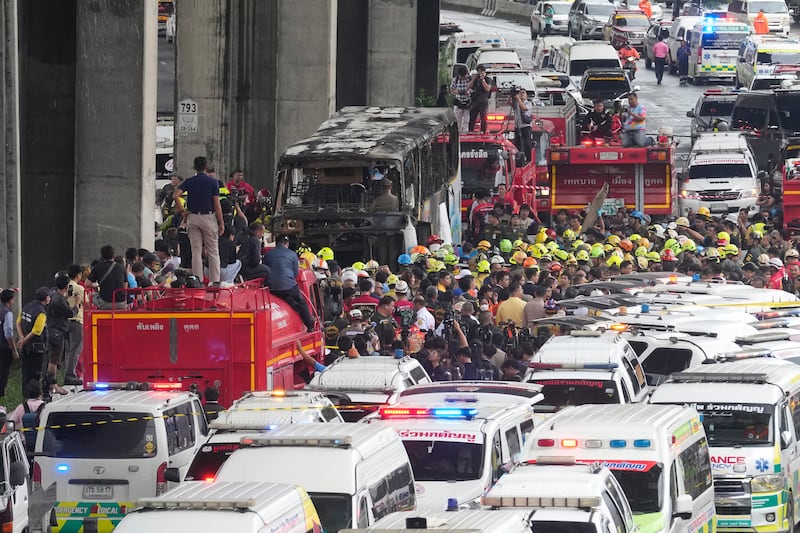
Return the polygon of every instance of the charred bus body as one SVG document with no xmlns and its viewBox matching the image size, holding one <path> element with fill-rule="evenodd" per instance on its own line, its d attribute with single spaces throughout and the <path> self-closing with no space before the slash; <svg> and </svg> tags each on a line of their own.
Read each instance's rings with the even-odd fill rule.
<svg viewBox="0 0 800 533">
<path fill-rule="evenodd" d="M 323 123 L 313 135 L 290 146 L 280 158 L 277 170 L 275 204 L 272 220 L 272 231 L 275 236 L 286 235 L 313 248 L 329 246 L 336 250 L 338 260 L 373 258 L 384 264 L 394 264 L 399 255 L 434 233 L 458 243 L 461 235 L 460 199 L 460 157 L 457 125 L 452 110 L 440 108 L 409 108 L 345 107 Z"/>
</svg>

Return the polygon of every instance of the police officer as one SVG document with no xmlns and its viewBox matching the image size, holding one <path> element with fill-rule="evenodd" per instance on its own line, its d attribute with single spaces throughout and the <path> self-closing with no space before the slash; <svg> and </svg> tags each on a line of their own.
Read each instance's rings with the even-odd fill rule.
<svg viewBox="0 0 800 533">
<path fill-rule="evenodd" d="M 23 307 L 17 321 L 17 328 L 19 337 L 18 346 L 21 353 L 22 365 L 22 382 L 23 386 L 33 380 L 37 382 L 41 381 L 45 355 L 47 351 L 46 332 L 47 314 L 46 307 L 50 301 L 50 289 L 46 287 L 41 287 L 36 290 L 34 299 Z"/>
</svg>

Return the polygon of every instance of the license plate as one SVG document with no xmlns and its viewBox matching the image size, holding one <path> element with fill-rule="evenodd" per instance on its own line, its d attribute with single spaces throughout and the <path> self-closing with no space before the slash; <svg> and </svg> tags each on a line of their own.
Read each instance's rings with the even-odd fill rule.
<svg viewBox="0 0 800 533">
<path fill-rule="evenodd" d="M 710 211 L 713 212 L 726 212 L 728 211 L 728 207 L 727 203 L 714 203 L 710 205 Z"/>
<path fill-rule="evenodd" d="M 619 155 L 618 152 L 600 152 L 599 160 L 603 160 L 607 161 L 610 160 L 618 160 Z"/>
<path fill-rule="evenodd" d="M 85 485 L 83 488 L 83 499 L 87 500 L 106 499 L 113 499 L 113 486 L 109 485 Z"/>
</svg>

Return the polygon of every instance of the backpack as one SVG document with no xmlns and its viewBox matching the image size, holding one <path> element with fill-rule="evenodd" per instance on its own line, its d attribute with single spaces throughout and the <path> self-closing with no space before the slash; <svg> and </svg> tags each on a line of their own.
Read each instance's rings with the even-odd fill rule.
<svg viewBox="0 0 800 533">
<path fill-rule="evenodd" d="M 25 430 L 23 434 L 25 442 L 25 450 L 31 455 L 34 451 L 38 431 L 34 429 L 40 427 L 40 415 L 45 405 L 45 401 L 34 411 L 31 410 L 27 400 L 23 402 L 24 413 L 21 420 L 22 426 Z"/>
</svg>

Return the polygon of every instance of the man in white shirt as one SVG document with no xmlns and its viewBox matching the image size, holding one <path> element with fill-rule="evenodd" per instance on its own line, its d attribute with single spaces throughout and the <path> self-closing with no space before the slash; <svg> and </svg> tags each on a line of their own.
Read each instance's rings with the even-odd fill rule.
<svg viewBox="0 0 800 533">
<path fill-rule="evenodd" d="M 424 296 L 418 295 L 413 299 L 414 308 L 416 315 L 416 319 L 415 323 L 418 328 L 423 331 L 428 332 L 428 331 L 433 332 L 435 329 L 435 318 L 426 307 L 426 302 Z"/>
</svg>

